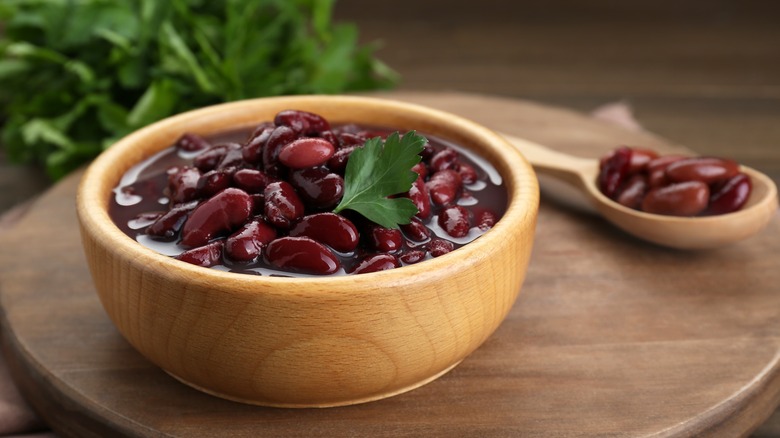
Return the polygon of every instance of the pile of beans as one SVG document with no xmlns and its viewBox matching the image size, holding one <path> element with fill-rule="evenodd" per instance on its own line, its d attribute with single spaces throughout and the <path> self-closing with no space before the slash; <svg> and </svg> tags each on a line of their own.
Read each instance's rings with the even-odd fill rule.
<svg viewBox="0 0 780 438">
<path fill-rule="evenodd" d="M 252 132 L 226 134 L 233 138 L 243 135 L 244 141 L 220 141 L 186 132 L 172 147 L 131 169 L 117 188 L 109 212 L 119 228 L 138 241 L 183 261 L 196 265 L 264 275 L 296 274 L 360 274 L 399 267 L 443 255 L 476 238 L 493 226 L 506 206 L 506 191 L 493 168 L 480 160 L 478 164 L 452 145 L 429 136 L 421 156 L 421 162 L 412 169 L 418 176 L 408 192 L 396 195 L 409 198 L 419 210 L 411 222 L 396 229 L 382 227 L 351 211 L 332 212 L 344 193 L 344 174 L 350 154 L 372 137 L 387 137 L 392 129 L 353 125 L 331 126 L 327 120 L 316 114 L 295 110 L 279 112 L 272 122 L 264 123 Z"/>
<path fill-rule="evenodd" d="M 633 209 L 655 214 L 678 216 L 701 216 L 725 214 L 741 209 L 749 197 L 752 187 L 750 179 L 747 175 L 741 172 L 738 163 L 729 159 L 706 157 L 689 157 L 678 155 L 659 156 L 656 152 L 650 150 L 623 146 L 612 151 L 601 159 L 598 183 L 600 191 L 608 197 L 623 205 Z"/>
</svg>

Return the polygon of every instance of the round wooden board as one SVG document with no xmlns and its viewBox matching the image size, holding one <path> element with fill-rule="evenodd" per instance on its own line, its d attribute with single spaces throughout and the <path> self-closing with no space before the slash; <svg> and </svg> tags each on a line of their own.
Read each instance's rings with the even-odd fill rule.
<svg viewBox="0 0 780 438">
<path fill-rule="evenodd" d="M 80 173 L 67 178 L 40 198 L 17 226 L 0 234 L 0 298 L 4 353 L 18 385 L 47 422 L 62 436 L 238 436 L 299 437 L 365 436 L 378 437 L 423 436 L 685 436 L 696 435 L 745 436 L 769 416 L 780 401 L 780 270 L 780 218 L 775 218 L 762 234 L 735 246 L 708 252 L 681 252 L 653 246 L 627 236 L 599 218 L 543 200 L 531 264 L 521 295 L 505 322 L 487 342 L 447 375 L 414 391 L 385 400 L 354 406 L 324 409 L 273 409 L 244 405 L 208 396 L 181 384 L 145 360 L 122 339 L 102 309 L 93 288 L 80 245 L 73 201 Z M 490 127 L 578 155 L 595 157 L 619 144 L 636 144 L 668 152 L 676 147 L 647 133 L 623 130 L 576 113 L 515 100 L 464 94 L 393 93 L 384 96 L 422 103 L 469 117 Z"/>
</svg>

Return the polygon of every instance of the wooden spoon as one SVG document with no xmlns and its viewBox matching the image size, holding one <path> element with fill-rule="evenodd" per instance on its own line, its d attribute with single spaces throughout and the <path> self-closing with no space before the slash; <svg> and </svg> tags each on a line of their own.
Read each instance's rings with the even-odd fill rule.
<svg viewBox="0 0 780 438">
<path fill-rule="evenodd" d="M 508 135 L 504 135 L 510 143 L 514 144 L 529 161 L 537 172 L 555 177 L 575 186 L 583 192 L 590 203 L 603 217 L 625 231 L 637 237 L 660 245 L 682 249 L 699 249 L 714 248 L 734 243 L 747 238 L 761 231 L 776 213 L 778 206 L 777 187 L 769 177 L 754 169 L 743 166 L 741 170 L 752 179 L 752 192 L 745 206 L 739 211 L 722 215 L 699 217 L 680 217 L 651 214 L 631 209 L 615 202 L 601 193 L 596 185 L 598 170 L 598 160 L 581 158 L 558 152 L 527 140 Z"/>
</svg>

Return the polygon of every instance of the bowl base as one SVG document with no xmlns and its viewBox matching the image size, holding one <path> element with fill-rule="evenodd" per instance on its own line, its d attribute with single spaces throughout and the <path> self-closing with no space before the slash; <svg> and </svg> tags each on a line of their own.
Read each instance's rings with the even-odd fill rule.
<svg viewBox="0 0 780 438">
<path fill-rule="evenodd" d="M 462 361 L 458 361 L 440 372 L 432 376 L 410 385 L 393 391 L 359 398 L 329 402 L 295 403 L 291 403 L 277 402 L 265 400 L 255 400 L 236 397 L 211 390 L 190 382 L 170 372 L 163 370 L 168 374 L 180 382 L 197 390 L 207 394 L 231 401 L 259 406 L 281 408 L 323 408 L 345 406 L 370 402 L 392 397 L 415 389 L 427 384 L 439 378 L 457 366 Z"/>
</svg>

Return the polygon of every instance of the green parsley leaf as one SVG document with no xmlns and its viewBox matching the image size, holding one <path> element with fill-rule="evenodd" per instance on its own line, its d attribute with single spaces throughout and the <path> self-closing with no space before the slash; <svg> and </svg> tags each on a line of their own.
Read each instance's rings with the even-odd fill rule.
<svg viewBox="0 0 780 438">
<path fill-rule="evenodd" d="M 427 140 L 412 130 L 401 137 L 397 131 L 389 135 L 384 142 L 378 137 L 368 140 L 363 147 L 354 150 L 350 156 L 345 172 L 345 183 L 344 196 L 334 211 L 336 213 L 348 209 L 358 212 L 370 220 L 386 228 L 397 228 L 398 224 L 408 224 L 413 216 L 418 212 L 412 201 L 406 198 L 388 198 L 388 196 L 408 192 L 418 175 L 410 169 L 421 160 L 420 153 Z"/>
</svg>

